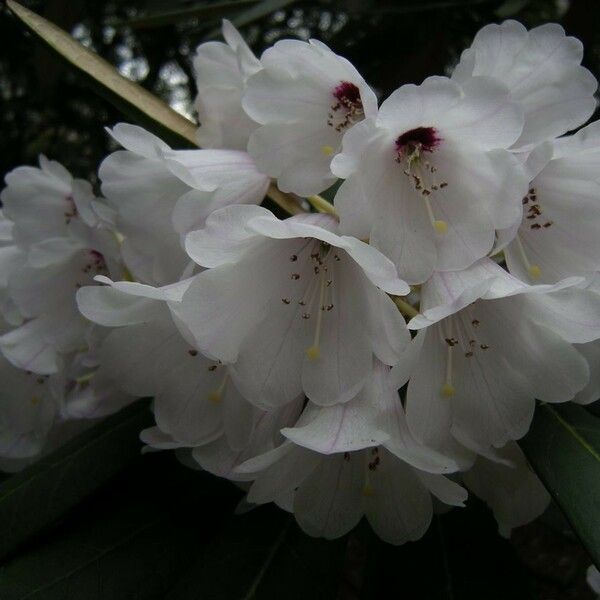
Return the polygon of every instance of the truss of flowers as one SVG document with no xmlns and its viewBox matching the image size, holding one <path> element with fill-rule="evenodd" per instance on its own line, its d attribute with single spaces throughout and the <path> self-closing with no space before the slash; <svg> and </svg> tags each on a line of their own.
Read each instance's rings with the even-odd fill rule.
<svg viewBox="0 0 600 600">
<path fill-rule="evenodd" d="M 515 442 L 528 431 L 537 401 L 588 403 L 600 397 L 600 170 L 600 128 L 597 121 L 582 127 L 595 111 L 596 79 L 581 65 L 582 45 L 554 23 L 528 30 L 514 20 L 482 28 L 449 77 L 429 77 L 420 85 L 403 85 L 382 102 L 352 65 L 319 41 L 281 40 L 256 58 L 235 28 L 225 20 L 222 42 L 201 43 L 193 60 L 197 82 L 198 150 L 176 150 L 138 125 L 118 124 L 108 132 L 122 148 L 107 156 L 98 169 L 103 198 L 57 163 L 40 156 L 39 167 L 22 166 L 7 174 L 0 225 L 1 370 L 6 398 L 0 408 L 0 456 L 3 469 L 17 470 L 90 423 L 142 397 L 152 396 L 156 425 L 140 433 L 149 449 L 184 449 L 203 469 L 242 485 L 251 504 L 274 502 L 292 513 L 308 534 L 334 538 L 347 532 L 364 516 L 382 539 L 397 544 L 422 537 L 439 505 L 462 506 L 469 490 L 491 505 L 503 534 L 541 514 L 550 499 Z M 261 205 L 267 191 L 294 215 L 281 219 Z M 337 184 L 332 205 L 318 195 Z"/>
</svg>

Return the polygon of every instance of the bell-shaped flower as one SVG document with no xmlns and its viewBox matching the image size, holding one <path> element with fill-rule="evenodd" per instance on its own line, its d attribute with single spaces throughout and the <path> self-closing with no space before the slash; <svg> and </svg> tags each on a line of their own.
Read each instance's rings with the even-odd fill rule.
<svg viewBox="0 0 600 600">
<path fill-rule="evenodd" d="M 154 135 L 137 126 L 120 123 L 109 132 L 126 149 L 114 152 L 103 161 L 99 170 L 103 193 L 117 214 L 117 226 L 124 239 L 121 249 L 125 263 L 136 279 L 152 285 L 165 285 L 179 280 L 190 262 L 182 246 L 182 235 L 202 226 L 207 216 L 216 209 L 229 204 L 261 203 L 269 184 L 269 178 L 259 172 L 247 153 L 236 150 L 191 150 L 175 151 Z"/>
<path fill-rule="evenodd" d="M 354 238 L 337 235 L 337 222 L 329 215 L 302 215 L 280 220 L 264 208 L 252 206 L 234 206 L 217 211 L 208 218 L 204 229 L 190 233 L 186 240 L 186 249 L 193 260 L 209 269 L 196 276 L 175 311 L 192 333 L 199 348 L 206 355 L 231 365 L 231 374 L 243 395 L 256 405 L 265 408 L 280 406 L 293 400 L 303 392 L 316 404 L 329 405 L 350 400 L 361 390 L 371 372 L 373 355 L 389 365 L 397 363 L 410 338 L 403 319 L 387 293 L 402 295 L 410 290 L 398 276 L 393 264 L 374 248 Z"/>
<path fill-rule="evenodd" d="M 243 101 L 244 110 L 261 125 L 249 138 L 248 150 L 262 171 L 277 179 L 280 190 L 306 196 L 322 192 L 336 180 L 330 169 L 331 158 L 339 151 L 342 137 L 354 124 L 375 115 L 377 110 L 376 96 L 353 66 L 345 59 L 335 54 L 325 45 L 318 41 L 281 40 L 264 52 L 261 58 L 263 69 L 249 79 Z"/>
<path fill-rule="evenodd" d="M 594 112 L 596 105 L 594 94 L 597 88 L 597 81 L 590 71 L 581 66 L 584 46 L 575 38 L 566 36 L 563 28 L 559 24 L 547 23 L 529 31 L 521 24 L 513 20 L 508 20 L 499 25 L 491 24 L 484 27 L 477 33 L 470 48 L 465 50 L 452 75 L 452 79 L 463 85 L 475 76 L 491 77 L 509 87 L 511 97 L 524 109 L 525 121 L 523 130 L 513 148 L 525 148 L 561 135 L 584 124 Z"/>
<path fill-rule="evenodd" d="M 539 146 L 529 154 L 526 164 L 531 180 L 528 192 L 523 199 L 523 218 L 515 234 L 515 228 L 498 233 L 499 249 L 505 240 L 513 240 L 503 248 L 507 266 L 510 272 L 526 282 L 553 283 L 568 276 L 579 275 L 587 276 L 600 270 L 600 237 L 597 232 L 600 221 L 600 122 L 594 122 L 572 135 Z"/>
<path fill-rule="evenodd" d="M 358 398 L 343 405 L 324 407 L 308 405 L 296 426 L 281 431 L 289 439 L 279 446 L 240 465 L 236 472 L 251 475 L 255 480 L 248 494 L 248 502 L 260 504 L 273 501 L 293 512 L 300 526 L 310 535 L 336 538 L 348 532 L 365 516 L 377 534 L 385 541 L 396 544 L 418 539 L 425 533 L 433 516 L 432 495 L 448 505 L 463 505 L 467 495 L 465 490 L 441 474 L 457 470 L 457 462 L 417 442 L 407 428 L 403 408 L 388 367 L 377 364 L 371 383 Z"/>
<path fill-rule="evenodd" d="M 251 133 L 258 125 L 245 112 L 242 107 L 242 97 L 247 79 L 261 69 L 261 65 L 239 33 L 229 21 L 223 20 L 222 30 L 226 43 L 211 41 L 199 45 L 193 60 L 193 67 L 197 90 L 197 94 L 194 104 L 200 123 L 197 135 L 200 146 L 207 148 L 217 148 L 245 150 Z"/>
<path fill-rule="evenodd" d="M 107 286 L 91 286 L 83 288 L 76 294 L 81 313 L 97 324 L 113 328 L 103 340 L 98 351 L 99 372 L 96 376 L 111 381 L 122 390 L 136 397 L 153 396 L 156 422 L 161 431 L 180 444 L 189 446 L 205 444 L 225 435 L 232 448 L 237 449 L 245 446 L 254 426 L 254 408 L 242 398 L 230 379 L 227 368 L 216 361 L 204 358 L 186 338 L 174 320 L 169 305 L 179 302 L 190 280 L 158 288 L 131 282 L 113 282 L 105 278 L 99 278 Z"/>
<path fill-rule="evenodd" d="M 495 456 L 478 456 L 472 468 L 462 474 L 462 480 L 469 490 L 486 503 L 492 510 L 499 527 L 500 534 L 508 538 L 511 530 L 528 523 L 542 514 L 550 503 L 550 496 L 539 479 L 532 470 L 516 442 L 509 442 L 505 447 L 495 450 Z"/>
<path fill-rule="evenodd" d="M 509 274 L 490 259 L 483 259 L 466 271 L 437 273 L 423 286 L 422 313 L 409 322 L 409 328 L 420 330 L 416 338 L 421 344 L 421 352 L 415 360 L 407 392 L 407 416 L 410 429 L 420 441 L 436 447 L 449 431 L 463 444 L 480 452 L 491 445 L 497 447 L 523 436 L 528 431 L 537 398 L 545 402 L 562 402 L 570 400 L 588 384 L 589 372 L 586 358 L 573 346 L 600 338 L 600 295 L 578 287 L 579 279 L 565 280 L 553 286 L 543 285 L 529 286 Z"/>
<path fill-rule="evenodd" d="M 75 300 L 77 288 L 91 283 L 95 274 L 120 273 L 119 249 L 114 232 L 113 214 L 101 199 L 95 198 L 88 183 L 80 180 L 73 180 L 63 166 L 40 157 L 40 169 L 29 167 L 19 167 L 6 176 L 7 186 L 1 194 L 5 215 L 12 224 L 11 232 L 18 256 L 1 265 L 9 270 L 1 275 L 6 283 L 7 292 L 24 322 L 21 326 L 0 336 L 0 347 L 4 355 L 16 366 L 42 374 L 56 373 L 61 369 L 62 355 L 77 351 L 84 345 L 87 323 L 78 312 Z"/>
<path fill-rule="evenodd" d="M 332 160 L 332 170 L 338 176 L 346 179 L 336 194 L 335 204 L 340 217 L 340 230 L 361 239 L 366 238 L 396 264 L 401 275 L 410 283 L 422 283 L 435 270 L 455 270 L 467 267 L 490 251 L 494 242 L 495 230 L 511 227 L 521 219 L 523 198 L 528 182 L 521 162 L 506 149 L 519 137 L 522 127 L 522 111 L 510 100 L 507 88 L 489 79 L 477 76 L 462 87 L 445 77 L 429 77 L 420 86 L 404 85 L 383 102 L 376 118 L 357 125 L 344 136 L 342 152 Z"/>
</svg>

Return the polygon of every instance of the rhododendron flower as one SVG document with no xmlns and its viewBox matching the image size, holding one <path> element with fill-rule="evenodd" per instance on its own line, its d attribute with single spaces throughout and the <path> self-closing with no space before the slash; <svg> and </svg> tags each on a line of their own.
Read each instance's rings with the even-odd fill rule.
<svg viewBox="0 0 600 600">
<path fill-rule="evenodd" d="M 370 238 L 370 242 L 392 260 L 409 283 L 422 283 L 435 270 L 453 270 L 466 268 L 493 248 L 495 229 L 508 228 L 521 219 L 522 199 L 527 190 L 527 180 L 520 162 L 506 149 L 520 136 L 523 120 L 521 109 L 509 99 L 507 88 L 486 78 L 473 78 L 463 87 L 444 77 L 430 77 L 420 86 L 404 85 L 383 102 L 376 119 L 363 121 L 344 136 L 343 150 L 332 162 L 333 173 L 346 179 L 335 197 L 341 231 L 363 238 Z"/>
<path fill-rule="evenodd" d="M 247 153 L 236 150 L 192 150 L 174 151 L 159 138 L 139 127 L 122 123 L 115 126 L 109 133 L 126 149 L 110 154 L 100 165 L 99 174 L 102 181 L 102 191 L 116 212 L 119 231 L 125 238 L 122 247 L 123 258 L 130 271 L 140 280 L 153 285 L 164 285 L 178 281 L 190 262 L 183 248 L 182 236 L 194 229 L 201 227 L 209 214 L 218 208 L 230 204 L 257 204 L 263 201 L 270 179 L 259 172 Z"/>
<path fill-rule="evenodd" d="M 247 79 L 261 69 L 261 65 L 239 33 L 229 21 L 224 19 L 222 29 L 226 43 L 211 41 L 199 45 L 193 60 L 193 64 L 197 93 L 194 105 L 197 112 L 200 124 L 197 135 L 200 146 L 207 148 L 220 148 L 246 150 L 249 134 L 258 126 L 245 112 L 242 107 L 242 97 Z"/>
<path fill-rule="evenodd" d="M 594 76 L 580 64 L 583 56 L 583 45 L 575 38 L 565 36 L 564 30 L 560 25 L 552 23 L 545 24 L 528 31 L 523 25 L 513 20 L 509 20 L 499 25 L 493 24 L 483 27 L 476 35 L 471 46 L 463 52 L 461 58 L 452 75 L 452 79 L 461 84 L 467 83 L 472 77 L 483 76 L 494 78 L 509 88 L 511 96 L 524 110 L 525 121 L 522 133 L 514 143 L 514 148 L 525 148 L 563 134 L 585 123 L 595 110 L 596 104 L 594 96 L 598 84 Z"/>
<path fill-rule="evenodd" d="M 600 215 L 600 126 L 596 121 L 571 136 L 564 137 L 539 147 L 530 154 L 527 163 L 531 179 L 529 190 L 523 200 L 523 218 L 515 235 L 514 229 L 500 232 L 499 238 L 501 242 L 506 238 L 513 240 L 503 249 L 509 271 L 524 281 L 552 283 L 571 275 L 589 275 L 600 270 L 600 237 L 597 232 Z"/>
<path fill-rule="evenodd" d="M 354 67 L 346 60 L 333 53 L 327 46 L 317 41 L 282 40 L 264 52 L 261 58 L 263 69 L 249 79 L 243 101 L 245 111 L 261 125 L 250 137 L 248 150 L 262 171 L 278 179 L 278 188 L 305 196 L 318 193 L 329 187 L 336 180 L 330 169 L 331 158 L 339 151 L 342 137 L 354 124 L 376 114 L 377 102 L 374 94 Z"/>
<path fill-rule="evenodd" d="M 181 444 L 194 445 L 205 444 L 226 434 L 228 442 L 233 449 L 244 447 L 253 429 L 253 407 L 241 397 L 229 377 L 227 368 L 216 361 L 205 358 L 183 335 L 173 319 L 169 305 L 179 302 L 190 280 L 159 288 L 128 282 L 113 282 L 104 278 L 99 279 L 108 286 L 83 287 L 76 296 L 81 311 L 89 319 L 101 325 L 113 327 L 99 347 L 100 375 L 108 378 L 126 392 L 136 397 L 153 396 L 156 422 L 163 433 L 171 436 Z"/>
<path fill-rule="evenodd" d="M 589 372 L 586 360 L 573 344 L 596 340 L 600 335 L 600 294 L 576 287 L 578 280 L 566 280 L 553 286 L 544 285 L 530 286 L 513 277 L 489 259 L 483 259 L 466 271 L 435 274 L 423 288 L 422 313 L 409 322 L 410 329 L 423 329 L 417 337 L 422 343 L 420 355 L 416 358 L 407 393 L 407 414 L 409 426 L 418 439 L 435 447 L 450 432 L 466 446 L 481 450 L 491 445 L 500 447 L 510 440 L 521 438 L 527 431 L 532 418 L 536 399 L 548 402 L 564 402 L 570 400 L 588 384 Z"/>
<path fill-rule="evenodd" d="M 206 228 L 189 234 L 185 246 L 192 259 L 209 270 L 197 275 L 184 295 L 181 304 L 174 309 L 193 334 L 199 349 L 208 356 L 233 365 L 230 372 L 242 394 L 262 408 L 279 406 L 295 399 L 303 390 L 314 403 L 327 405 L 350 400 L 364 385 L 372 369 L 373 354 L 388 365 L 397 362 L 410 338 L 403 319 L 386 293 L 406 294 L 410 289 L 398 276 L 393 264 L 375 249 L 356 239 L 338 235 L 336 219 L 328 215 L 300 215 L 281 221 L 264 208 L 249 206 L 237 206 L 218 210 L 208 218 Z"/>
</svg>

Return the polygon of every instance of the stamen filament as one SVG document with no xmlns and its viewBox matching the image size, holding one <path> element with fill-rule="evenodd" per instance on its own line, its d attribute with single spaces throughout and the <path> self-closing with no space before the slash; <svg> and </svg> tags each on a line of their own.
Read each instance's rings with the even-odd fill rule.
<svg viewBox="0 0 600 600">
<path fill-rule="evenodd" d="M 525 249 L 518 233 L 517 233 L 515 237 L 516 244 L 521 258 L 523 263 L 527 269 L 531 278 L 535 281 L 541 277 L 541 268 L 535 264 L 531 264 L 527 256 Z"/>
<path fill-rule="evenodd" d="M 216 391 L 209 392 L 208 396 L 208 400 L 213 404 L 217 404 L 221 401 L 224 389 L 228 379 L 229 374 L 227 370 L 219 386 Z"/>
<path fill-rule="evenodd" d="M 322 321 L 324 310 L 324 299 L 326 286 L 325 283 L 325 271 L 323 268 L 320 272 L 320 285 L 319 302 L 317 308 L 317 320 L 313 344 L 306 351 L 307 357 L 311 360 L 317 360 L 320 356 L 320 346 L 319 348 L 321 329 Z"/>
</svg>

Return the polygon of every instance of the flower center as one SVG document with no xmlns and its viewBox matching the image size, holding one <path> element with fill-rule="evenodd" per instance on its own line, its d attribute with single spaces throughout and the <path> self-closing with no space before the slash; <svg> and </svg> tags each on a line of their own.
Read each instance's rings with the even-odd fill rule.
<svg viewBox="0 0 600 600">
<path fill-rule="evenodd" d="M 436 219 L 431 205 L 430 196 L 439 190 L 448 186 L 447 182 L 443 181 L 438 183 L 435 176 L 437 168 L 428 161 L 423 159 L 424 152 L 433 153 L 443 140 L 436 129 L 432 127 L 418 127 L 404 133 L 397 138 L 395 144 L 396 162 L 405 166 L 404 173 L 409 179 L 415 191 L 423 197 L 428 216 L 434 230 L 440 234 L 446 233 L 448 226 L 445 221 Z"/>
<path fill-rule="evenodd" d="M 400 163 L 404 158 L 411 157 L 419 158 L 422 152 L 427 152 L 432 153 L 438 147 L 442 140 L 439 136 L 437 130 L 432 127 L 419 127 L 408 131 L 399 136 L 396 140 L 396 149 Z"/>
<path fill-rule="evenodd" d="M 91 273 L 100 274 L 108 274 L 107 266 L 103 254 L 96 250 L 90 249 L 87 254 L 87 259 L 86 263 L 83 268 L 83 272 L 87 274 Z"/>
<path fill-rule="evenodd" d="M 335 129 L 336 132 L 340 132 L 364 118 L 364 111 L 359 88 L 353 83 L 346 81 L 342 81 L 334 89 L 332 93 L 334 100 L 330 108 L 327 119 L 327 125 Z"/>
</svg>

